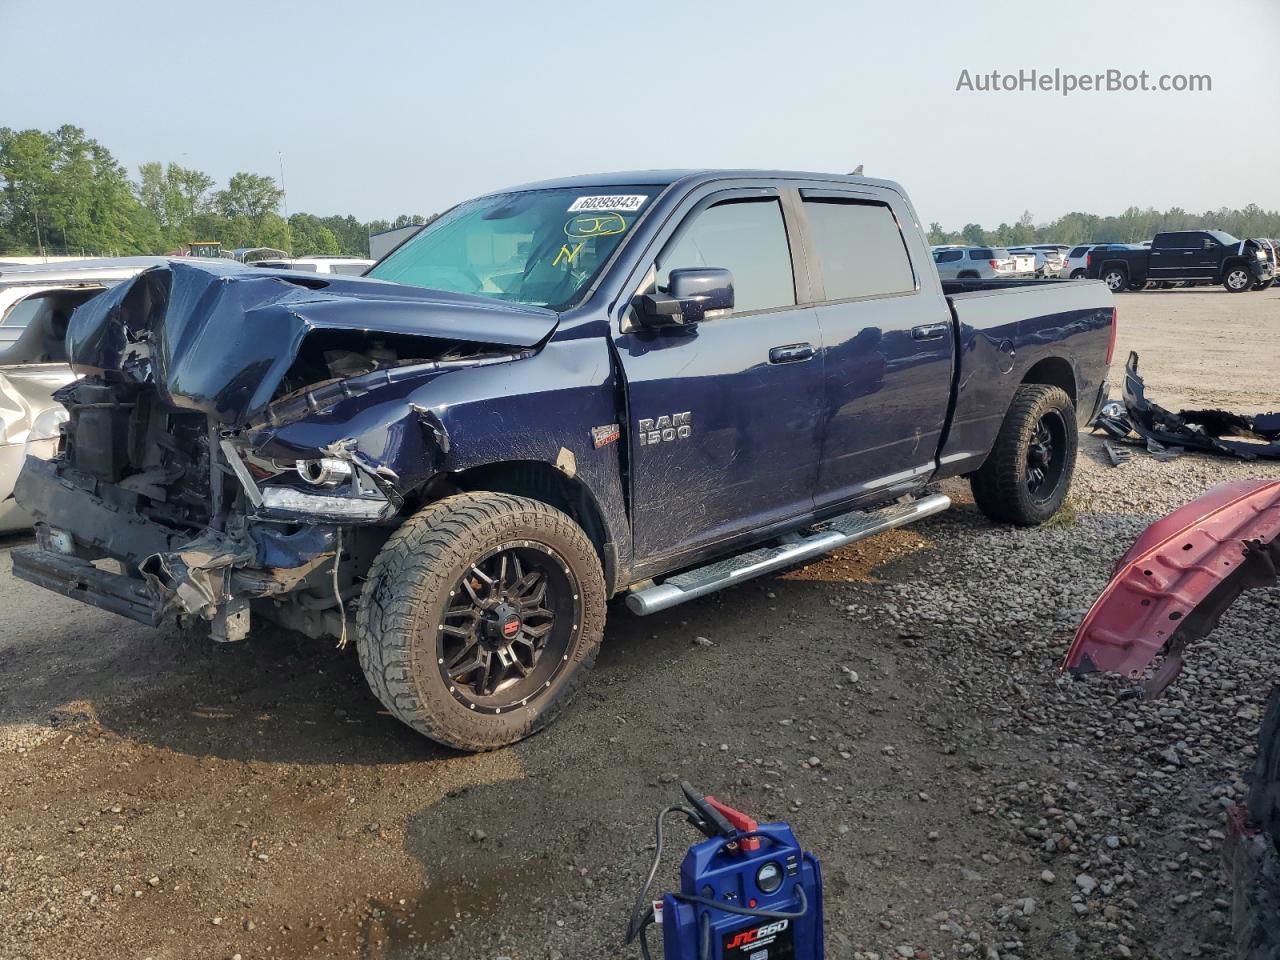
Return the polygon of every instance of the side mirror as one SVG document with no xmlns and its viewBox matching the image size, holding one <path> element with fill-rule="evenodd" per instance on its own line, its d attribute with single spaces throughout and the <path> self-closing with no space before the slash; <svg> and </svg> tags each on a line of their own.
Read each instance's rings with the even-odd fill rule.
<svg viewBox="0 0 1280 960">
<path fill-rule="evenodd" d="M 656 327 L 693 325 L 705 319 L 708 312 L 733 309 L 735 301 L 732 274 L 728 269 L 711 267 L 677 268 L 669 273 L 668 292 L 642 295 L 635 300 L 641 323 Z"/>
</svg>

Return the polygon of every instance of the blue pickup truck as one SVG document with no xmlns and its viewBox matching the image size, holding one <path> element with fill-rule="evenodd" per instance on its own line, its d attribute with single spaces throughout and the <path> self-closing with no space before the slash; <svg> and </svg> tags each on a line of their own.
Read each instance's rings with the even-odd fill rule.
<svg viewBox="0 0 1280 960">
<path fill-rule="evenodd" d="M 58 394 L 69 415 L 55 459 L 26 462 L 14 495 L 38 519 L 36 545 L 12 552 L 18 577 L 148 624 L 206 621 L 215 640 L 241 640 L 258 617 L 355 646 L 373 691 L 393 714 L 425 735 L 466 750 L 493 749 L 538 731 L 563 707 L 597 655 L 609 598 L 621 595 L 634 614 L 650 614 L 947 508 L 935 481 L 967 475 L 978 507 L 997 521 L 1037 525 L 1061 506 L 1074 470 L 1078 432 L 1103 401 L 1116 324 L 1111 294 L 1101 282 L 939 280 L 915 211 L 897 184 L 855 176 L 749 171 L 647 172 L 570 178 L 497 192 L 453 207 L 358 278 L 189 264 L 174 259 L 108 291 L 74 312 L 66 337 L 67 358 L 81 378 Z"/>
</svg>

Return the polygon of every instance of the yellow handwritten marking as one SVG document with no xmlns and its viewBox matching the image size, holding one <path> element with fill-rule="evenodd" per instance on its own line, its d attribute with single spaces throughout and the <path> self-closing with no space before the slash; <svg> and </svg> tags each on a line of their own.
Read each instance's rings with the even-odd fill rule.
<svg viewBox="0 0 1280 960">
<path fill-rule="evenodd" d="M 584 245 L 585 241 L 580 241 L 571 250 L 567 244 L 563 244 L 552 265 L 557 267 L 562 258 L 569 264 L 573 264 L 576 256 L 581 250 Z"/>
<path fill-rule="evenodd" d="M 571 239 L 575 239 L 599 236 L 609 236 L 624 232 L 627 228 L 626 222 L 621 216 L 611 213 L 581 215 L 572 219 L 565 224 L 565 233 Z"/>
</svg>

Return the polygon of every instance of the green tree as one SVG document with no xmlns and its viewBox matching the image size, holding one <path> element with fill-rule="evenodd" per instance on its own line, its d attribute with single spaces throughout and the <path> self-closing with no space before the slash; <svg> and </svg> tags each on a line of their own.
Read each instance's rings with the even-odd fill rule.
<svg viewBox="0 0 1280 960">
<path fill-rule="evenodd" d="M 964 243 L 973 246 L 983 246 L 987 243 L 986 233 L 982 227 L 975 223 L 969 223 L 961 230 L 961 236 Z"/>
<path fill-rule="evenodd" d="M 197 219 L 208 213 L 211 207 L 210 191 L 215 181 L 203 172 L 171 163 L 164 165 L 158 162 L 140 164 L 137 191 L 140 202 L 157 221 L 162 237 L 162 246 L 167 250 L 178 250 L 183 244 L 202 239 L 196 235 L 205 232 L 196 228 Z"/>
<path fill-rule="evenodd" d="M 292 243 L 291 251 L 295 256 L 318 255 L 334 255 L 342 252 L 337 239 L 333 232 L 316 216 L 304 213 L 291 215 L 289 221 Z"/>
<path fill-rule="evenodd" d="M 47 244 L 49 197 L 53 191 L 56 178 L 54 172 L 55 151 L 50 136 L 35 130 L 16 131 L 0 127 L 0 180 L 4 181 L 0 204 L 5 248 L 17 252 L 35 252 Z"/>
<path fill-rule="evenodd" d="M 284 194 L 273 178 L 239 171 L 230 178 L 227 189 L 217 192 L 214 197 L 214 204 L 218 212 L 229 220 L 242 218 L 261 226 L 266 215 L 275 213 Z"/>
</svg>

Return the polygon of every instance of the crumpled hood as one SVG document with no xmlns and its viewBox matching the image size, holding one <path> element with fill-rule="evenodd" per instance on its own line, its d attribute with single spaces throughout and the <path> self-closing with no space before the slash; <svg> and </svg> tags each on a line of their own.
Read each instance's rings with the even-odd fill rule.
<svg viewBox="0 0 1280 960">
<path fill-rule="evenodd" d="M 558 314 L 548 309 L 361 278 L 245 268 L 238 265 L 189 264 L 173 259 L 111 289 L 74 311 L 66 339 L 68 359 L 77 374 L 155 383 L 164 400 L 174 406 L 205 412 L 228 426 L 239 427 L 259 414 L 271 399 L 309 333 L 319 330 L 367 331 L 530 348 L 545 338 L 555 327 Z"/>
</svg>

